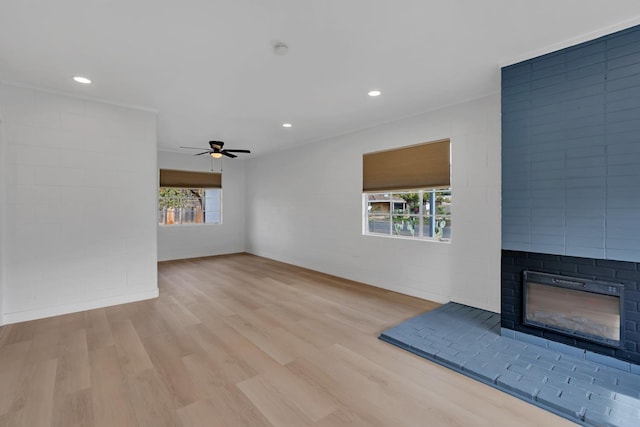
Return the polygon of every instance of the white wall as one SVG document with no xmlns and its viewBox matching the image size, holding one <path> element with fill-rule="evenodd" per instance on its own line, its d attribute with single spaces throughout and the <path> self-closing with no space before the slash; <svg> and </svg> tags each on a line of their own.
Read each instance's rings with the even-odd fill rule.
<svg viewBox="0 0 640 427">
<path fill-rule="evenodd" d="M 247 161 L 247 250 L 255 254 L 392 290 L 440 302 L 451 300 L 498 312 L 500 305 L 500 97 L 496 94 L 484 98 L 313 144 L 252 159 Z M 450 137 L 452 143 L 453 231 L 451 243 L 405 240 L 383 237 L 362 235 L 362 153 L 437 140 Z"/>
<path fill-rule="evenodd" d="M 245 252 L 245 161 L 240 158 L 223 160 L 222 185 L 222 212 L 223 220 L 222 224 L 182 225 L 158 226 L 158 257 L 159 261 L 217 255 L 241 252 Z M 160 151 L 158 155 L 159 168 L 199 171 L 211 171 L 212 164 L 209 157 L 178 153 Z M 214 160 L 213 166 L 215 172 L 220 172 L 220 160 Z"/>
<path fill-rule="evenodd" d="M 7 203 L 6 196 L 6 179 L 5 177 L 7 169 L 5 160 L 6 158 L 6 153 L 3 135 L 3 128 L 2 113 L 0 110 L 0 326 L 4 324 L 4 305 L 3 298 L 5 283 L 5 256 L 6 252 L 5 247 L 5 243 L 6 227 L 5 222 L 7 217 L 6 212 Z M 0 81 L 0 102 L 1 104 L 2 88 L 2 84 Z"/>
<path fill-rule="evenodd" d="M 156 115 L 152 113 L 23 88 L 4 85 L 0 88 L 0 102 L 6 155 L 2 160 L 2 167 L 7 174 L 6 232 L 4 236 L 6 279 L 4 290 L 5 321 L 9 323 L 153 297 L 157 296 L 157 240 L 156 231 L 157 175 Z"/>
</svg>

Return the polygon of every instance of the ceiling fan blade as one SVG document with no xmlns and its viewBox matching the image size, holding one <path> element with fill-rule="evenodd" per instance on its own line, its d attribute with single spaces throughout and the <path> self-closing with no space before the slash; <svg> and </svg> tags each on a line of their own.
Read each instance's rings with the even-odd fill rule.
<svg viewBox="0 0 640 427">
<path fill-rule="evenodd" d="M 242 153 L 250 153 L 250 150 L 242 149 L 230 149 L 226 150 L 223 150 L 227 152 Z"/>
<path fill-rule="evenodd" d="M 187 149 L 191 149 L 202 150 L 202 147 L 188 147 L 182 146 L 178 148 Z"/>
<path fill-rule="evenodd" d="M 221 153 L 222 154 L 228 157 L 232 158 L 236 158 L 237 156 L 228 152 L 227 150 L 222 150 Z"/>
<path fill-rule="evenodd" d="M 205 154 L 207 154 L 213 152 L 212 150 L 207 150 L 209 151 L 206 151 L 199 153 L 193 155 L 199 156 Z"/>
</svg>

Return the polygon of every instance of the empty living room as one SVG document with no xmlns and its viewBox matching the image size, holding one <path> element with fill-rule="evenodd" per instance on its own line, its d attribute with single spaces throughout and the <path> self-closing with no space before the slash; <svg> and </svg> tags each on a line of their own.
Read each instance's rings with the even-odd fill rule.
<svg viewBox="0 0 640 427">
<path fill-rule="evenodd" d="M 0 426 L 266 427 L 583 426 L 639 427 L 640 423 L 640 112 L 640 3 L 634 0 L 491 1 L 219 1 L 9 1 L 0 6 Z"/>
</svg>

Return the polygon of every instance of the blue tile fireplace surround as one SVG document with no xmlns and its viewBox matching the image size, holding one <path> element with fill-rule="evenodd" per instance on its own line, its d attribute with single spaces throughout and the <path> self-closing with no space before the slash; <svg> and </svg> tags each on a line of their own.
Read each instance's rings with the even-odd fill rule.
<svg viewBox="0 0 640 427">
<path fill-rule="evenodd" d="M 503 68 L 502 75 L 502 282 L 501 325 L 504 331 L 554 343 L 579 352 L 605 356 L 621 363 L 640 364 L 640 25 L 587 42 Z M 614 338 L 588 339 L 580 331 L 568 334 L 565 327 L 540 327 L 555 315 L 543 310 L 537 310 L 547 320 L 531 322 L 525 313 L 527 302 L 525 272 L 543 273 L 537 277 L 551 277 L 559 283 L 580 284 L 598 282 L 617 295 L 603 296 L 593 293 L 573 305 L 582 313 L 593 312 L 593 316 L 618 319 Z M 610 308 L 620 304 L 616 318 L 591 307 L 591 297 L 611 300 Z M 555 301 L 573 298 L 577 291 L 560 294 L 553 291 L 542 299 L 554 306 Z M 568 320 L 579 325 L 589 315 L 579 314 Z"/>
</svg>

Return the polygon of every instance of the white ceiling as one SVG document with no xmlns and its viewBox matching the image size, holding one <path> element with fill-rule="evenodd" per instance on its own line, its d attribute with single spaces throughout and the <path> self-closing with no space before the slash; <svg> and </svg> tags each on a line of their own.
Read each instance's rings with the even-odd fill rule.
<svg viewBox="0 0 640 427">
<path fill-rule="evenodd" d="M 0 0 L 0 80 L 157 110 L 159 149 L 178 150 L 178 146 L 205 146 L 210 139 L 223 139 L 228 148 L 250 148 L 255 154 L 318 140 L 498 91 L 500 66 L 640 23 L 640 0 L 181 0 Z M 272 52 L 272 44 L 281 40 L 290 46 L 288 55 L 278 56 Z M 84 88 L 70 79 L 78 73 L 90 77 L 95 84 Z M 369 98 L 366 93 L 375 87 L 384 93 L 378 98 Z M 291 129 L 281 128 L 283 122 L 294 123 Z"/>
</svg>

